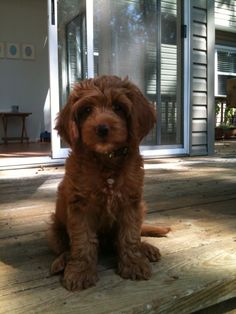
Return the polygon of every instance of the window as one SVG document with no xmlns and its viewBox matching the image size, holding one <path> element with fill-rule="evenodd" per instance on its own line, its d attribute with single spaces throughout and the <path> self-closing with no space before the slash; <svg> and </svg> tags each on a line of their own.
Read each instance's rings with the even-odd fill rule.
<svg viewBox="0 0 236 314">
<path fill-rule="evenodd" d="M 215 92 L 216 96 L 226 96 L 227 92 L 226 91 L 227 80 L 229 79 L 236 78 L 236 48 L 219 46 L 220 47 L 216 47 L 215 56 Z"/>
</svg>

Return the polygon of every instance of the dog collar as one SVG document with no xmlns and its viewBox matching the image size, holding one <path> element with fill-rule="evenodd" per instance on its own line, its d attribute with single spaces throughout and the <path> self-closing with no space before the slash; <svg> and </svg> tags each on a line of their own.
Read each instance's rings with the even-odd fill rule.
<svg viewBox="0 0 236 314">
<path fill-rule="evenodd" d="M 109 159 L 111 159 L 115 157 L 119 157 L 126 156 L 128 153 L 128 147 L 126 146 L 121 148 L 120 148 L 114 151 L 105 153 L 106 157 L 107 155 Z"/>
</svg>

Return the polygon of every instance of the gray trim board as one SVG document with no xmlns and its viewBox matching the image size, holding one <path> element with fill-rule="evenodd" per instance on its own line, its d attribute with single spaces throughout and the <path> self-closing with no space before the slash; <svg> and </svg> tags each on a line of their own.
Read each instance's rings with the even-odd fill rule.
<svg viewBox="0 0 236 314">
<path fill-rule="evenodd" d="M 208 52 L 207 59 L 208 64 L 207 71 L 207 88 L 208 94 L 207 92 L 207 97 L 208 107 L 207 105 L 208 115 L 208 155 L 212 155 L 214 153 L 215 129 L 215 110 L 214 87 L 214 61 L 215 39 L 215 32 L 214 9 L 214 0 L 208 0 L 207 3 L 208 16 L 207 31 L 207 48 Z"/>
</svg>

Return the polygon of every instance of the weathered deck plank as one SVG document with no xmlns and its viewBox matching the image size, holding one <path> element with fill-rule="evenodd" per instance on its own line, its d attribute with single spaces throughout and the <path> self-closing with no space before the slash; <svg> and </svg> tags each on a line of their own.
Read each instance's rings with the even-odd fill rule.
<svg viewBox="0 0 236 314">
<path fill-rule="evenodd" d="M 145 198 L 149 206 L 147 222 L 172 226 L 172 231 L 167 238 L 144 238 L 159 247 L 162 253 L 162 261 L 153 265 L 153 275 L 150 281 L 133 282 L 121 279 L 115 272 L 115 262 L 111 259 L 99 259 L 99 279 L 97 286 L 82 292 L 71 293 L 61 287 L 58 276 L 49 277 L 49 266 L 54 257 L 48 247 L 45 235 L 50 214 L 54 208 L 57 185 L 63 174 L 63 168 L 50 168 L 40 172 L 34 169 L 19 171 L 21 178 L 17 180 L 17 175 L 10 171 L 0 174 L 0 313 L 93 313 L 189 313 L 226 300 L 236 296 L 236 159 L 211 162 L 212 159 L 180 159 L 164 161 L 148 161 L 145 182 Z"/>
</svg>

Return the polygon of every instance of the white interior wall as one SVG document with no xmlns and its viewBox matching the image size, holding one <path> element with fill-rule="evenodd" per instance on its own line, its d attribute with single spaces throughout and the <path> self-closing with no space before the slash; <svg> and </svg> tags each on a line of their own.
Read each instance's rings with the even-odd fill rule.
<svg viewBox="0 0 236 314">
<path fill-rule="evenodd" d="M 48 94 L 49 84 L 48 51 L 47 30 L 47 0 L 0 0 L 0 41 L 6 45 L 9 42 L 17 43 L 21 46 L 23 43 L 35 45 L 35 60 L 23 60 L 21 54 L 19 59 L 7 59 L 5 48 L 5 57 L 0 58 L 0 110 L 10 110 L 12 105 L 18 105 L 20 110 L 26 112 L 32 112 L 31 116 L 27 118 L 27 131 L 31 141 L 39 140 L 40 132 L 45 130 L 50 131 Z M 20 134 L 20 120 L 12 117 L 9 121 L 9 127 L 8 136 L 16 136 Z M 3 135 L 3 127 L 0 120 L 0 142 Z"/>
</svg>

